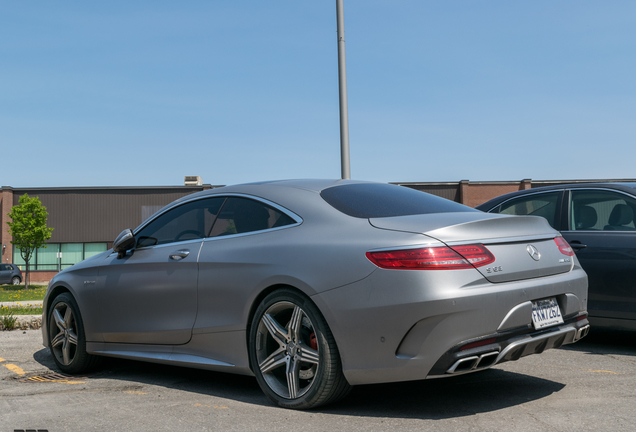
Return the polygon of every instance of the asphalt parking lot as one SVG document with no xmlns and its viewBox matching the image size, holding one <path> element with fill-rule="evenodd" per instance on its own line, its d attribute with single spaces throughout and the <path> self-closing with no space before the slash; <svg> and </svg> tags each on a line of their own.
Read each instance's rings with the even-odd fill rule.
<svg viewBox="0 0 636 432">
<path fill-rule="evenodd" d="M 577 344 L 500 365 L 488 371 L 446 379 L 356 387 L 346 399 L 335 405 L 313 411 L 299 412 L 273 407 L 261 392 L 253 378 L 175 367 L 111 359 L 100 370 L 80 377 L 69 377 L 50 375 L 56 372 L 48 350 L 41 345 L 40 330 L 23 331 L 0 332 L 0 432 L 30 429 L 45 429 L 49 431 L 154 431 L 201 430 L 205 431 L 350 430 L 381 431 L 391 430 L 480 431 L 636 431 L 636 333 L 594 332 Z"/>
</svg>

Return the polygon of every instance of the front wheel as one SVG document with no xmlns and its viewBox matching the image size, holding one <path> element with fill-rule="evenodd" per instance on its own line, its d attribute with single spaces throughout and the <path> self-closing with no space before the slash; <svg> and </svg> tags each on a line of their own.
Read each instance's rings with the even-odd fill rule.
<svg viewBox="0 0 636 432">
<path fill-rule="evenodd" d="M 56 297 L 51 304 L 48 316 L 48 329 L 49 345 L 56 365 L 62 372 L 74 374 L 83 372 L 92 368 L 100 358 L 86 353 L 86 342 L 83 324 L 79 309 L 75 300 L 70 293 L 63 293 Z"/>
<path fill-rule="evenodd" d="M 281 289 L 268 295 L 259 306 L 254 316 L 250 329 L 249 341 L 250 365 L 262 390 L 270 399 L 281 407 L 297 409 L 307 409 L 337 401 L 348 394 L 350 387 L 343 375 L 339 354 L 335 341 L 326 322 L 317 308 L 306 296 L 289 289 Z"/>
</svg>

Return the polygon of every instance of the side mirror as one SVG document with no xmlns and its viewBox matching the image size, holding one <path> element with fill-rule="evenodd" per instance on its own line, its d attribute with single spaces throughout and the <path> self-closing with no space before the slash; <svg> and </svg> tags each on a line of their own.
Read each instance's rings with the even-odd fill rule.
<svg viewBox="0 0 636 432">
<path fill-rule="evenodd" d="M 131 229 L 126 229 L 119 234 L 115 240 L 113 244 L 113 250 L 118 253 L 117 259 L 122 259 L 125 255 L 127 250 L 132 249 L 135 245 L 135 238 L 133 234 Z"/>
</svg>

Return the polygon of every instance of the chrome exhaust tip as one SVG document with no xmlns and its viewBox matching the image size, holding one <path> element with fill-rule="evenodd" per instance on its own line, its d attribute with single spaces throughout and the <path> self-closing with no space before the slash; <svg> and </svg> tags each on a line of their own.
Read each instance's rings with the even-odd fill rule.
<svg viewBox="0 0 636 432">
<path fill-rule="evenodd" d="M 466 357 L 458 360 L 447 370 L 447 373 L 451 374 L 474 371 L 473 370 L 489 368 L 495 364 L 499 354 L 499 351 L 493 351 L 477 356 Z"/>
<path fill-rule="evenodd" d="M 577 331 L 576 340 L 582 339 L 584 337 L 588 334 L 590 329 L 590 325 L 587 325 L 581 328 Z"/>
<path fill-rule="evenodd" d="M 493 351 L 495 352 L 492 352 L 481 355 L 478 363 L 475 369 L 486 368 L 493 366 L 496 362 L 499 352 L 497 351 Z"/>
<path fill-rule="evenodd" d="M 473 370 L 477 364 L 479 360 L 479 356 L 473 356 L 457 360 L 448 370 L 447 373 L 456 373 L 460 372 Z"/>
</svg>

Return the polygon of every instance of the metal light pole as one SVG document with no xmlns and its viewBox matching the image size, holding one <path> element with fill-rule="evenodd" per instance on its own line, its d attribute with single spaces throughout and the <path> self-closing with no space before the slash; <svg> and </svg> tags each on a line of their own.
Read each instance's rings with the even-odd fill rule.
<svg viewBox="0 0 636 432">
<path fill-rule="evenodd" d="M 345 38 L 343 8 L 343 0 L 336 0 L 337 16 L 338 59 L 339 93 L 340 127 L 341 155 L 341 179 L 350 179 L 349 137 L 348 124 L 348 108 L 347 95 L 346 72 L 345 47 Z"/>
</svg>

